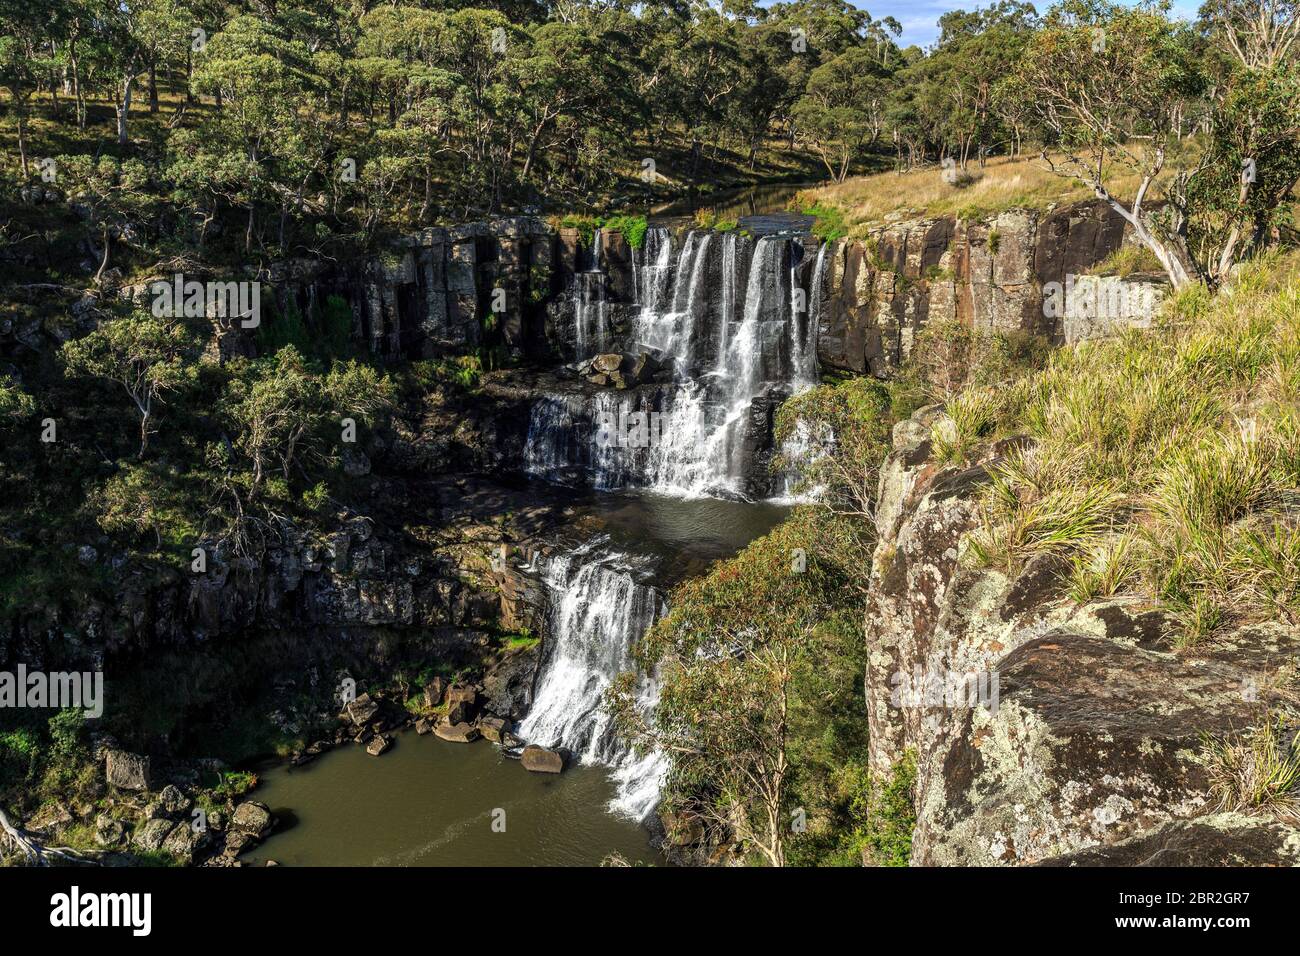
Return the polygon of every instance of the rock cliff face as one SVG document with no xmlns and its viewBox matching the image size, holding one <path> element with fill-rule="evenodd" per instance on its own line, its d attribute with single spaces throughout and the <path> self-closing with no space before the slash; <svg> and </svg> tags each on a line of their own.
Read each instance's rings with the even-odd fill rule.
<svg viewBox="0 0 1300 956">
<path fill-rule="evenodd" d="M 882 474 L 867 626 L 869 657 L 866 684 L 873 768 L 884 771 L 912 750 L 917 766 L 913 860 L 918 865 L 1300 863 L 1300 830 L 1269 820 L 1216 813 L 1204 759 L 1205 735 L 1226 735 L 1259 723 L 1271 704 L 1268 677 L 1300 650 L 1297 630 L 1280 624 L 1248 626 L 1195 649 L 1174 651 L 1162 614 L 1127 598 L 1076 604 L 1064 594 L 1052 560 L 1032 560 L 1015 576 L 976 566 L 966 559 L 965 536 L 978 522 L 978 496 L 993 463 L 1011 444 L 994 445 L 969 467 L 939 465 L 931 460 L 929 424 L 939 412 L 932 407 L 899 424 Z"/>
<path fill-rule="evenodd" d="M 1057 308 L 1044 308 L 1055 282 L 1064 290 L 1068 277 L 1079 276 L 1120 248 L 1126 237 L 1124 220 L 1103 202 L 1085 202 L 1042 213 L 1021 209 L 1007 211 L 985 220 L 959 220 L 952 217 L 911 220 L 884 226 L 867 241 L 849 240 L 836 242 L 829 253 L 817 357 L 825 366 L 887 378 L 909 354 L 916 336 L 929 321 L 954 320 L 977 328 L 1036 333 L 1058 343 L 1089 335 L 1081 322 L 1067 323 L 1063 317 L 1068 307 L 1064 297 Z M 1077 318 L 1085 306 L 1075 300 L 1072 312 Z M 1115 324 L 1140 317 L 1124 315 Z M 1099 326 L 1091 335 L 1111 330 Z"/>
<path fill-rule="evenodd" d="M 807 233 L 798 238 L 804 252 L 796 267 L 796 282 L 808 298 L 820 297 L 817 354 L 821 367 L 888 377 L 908 355 L 916 336 L 931 320 L 956 320 L 974 327 L 1041 334 L 1058 343 L 1106 334 L 1121 326 L 1144 323 L 1165 293 L 1160 278 L 1096 280 L 1084 274 L 1125 243 L 1126 223 L 1099 200 L 1042 212 L 1016 208 L 985 219 L 929 218 L 887 224 L 866 240 L 839 240 L 826 249 L 823 277 L 816 282 L 819 242 Z M 534 217 L 511 217 L 447 228 L 435 227 L 398 239 L 385 253 L 341 264 L 304 258 L 276 263 L 266 274 L 237 277 L 261 280 L 271 286 L 263 301 L 280 313 L 310 314 L 335 295 L 352 310 L 353 338 L 367 343 L 373 354 L 390 358 L 426 358 L 475 348 L 490 338 L 503 345 L 509 358 L 551 363 L 577 357 L 584 310 L 596 311 L 609 337 L 603 351 L 626 351 L 643 299 L 637 276 L 645 250 L 634 250 L 620 231 L 601 232 L 597 243 L 571 228 L 557 229 Z M 711 313 L 722 314 L 723 241 L 715 241 L 702 258 L 699 281 Z M 252 354 L 250 332 L 232 328 L 220 341 L 225 354 Z M 737 280 L 742 291 L 752 239 L 738 235 Z M 151 279 L 121 289 L 122 296 L 147 306 Z M 187 274 L 187 278 L 226 280 L 233 277 Z"/>
</svg>

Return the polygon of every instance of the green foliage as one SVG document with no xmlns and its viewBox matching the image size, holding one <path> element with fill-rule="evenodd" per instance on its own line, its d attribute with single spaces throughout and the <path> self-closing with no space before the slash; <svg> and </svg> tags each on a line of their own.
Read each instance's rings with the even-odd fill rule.
<svg viewBox="0 0 1300 956">
<path fill-rule="evenodd" d="M 0 427 L 7 423 L 12 423 L 20 419 L 31 415 L 34 410 L 34 403 L 31 397 L 16 383 L 6 375 L 0 375 Z"/>
<path fill-rule="evenodd" d="M 848 232 L 844 210 L 838 207 L 821 202 L 817 202 L 812 204 L 803 206 L 800 211 L 803 215 L 812 216 L 815 220 L 811 228 L 812 233 L 825 242 L 832 242 L 845 236 Z"/>
<path fill-rule="evenodd" d="M 216 786 L 212 788 L 212 792 L 220 799 L 233 800 L 238 799 L 254 789 L 258 781 L 256 774 L 245 771 L 223 771 L 220 775 L 220 779 Z"/>
<path fill-rule="evenodd" d="M 567 214 L 558 221 L 557 227 L 561 229 L 576 229 L 584 246 L 591 246 L 594 241 L 595 232 L 600 226 L 600 219 L 593 216 L 574 214 Z"/>
<path fill-rule="evenodd" d="M 864 862 L 880 866 L 907 866 L 910 861 L 913 831 L 915 827 L 914 792 L 916 779 L 915 756 L 909 751 L 892 769 L 888 780 L 870 785 L 867 792 L 867 821 L 862 843 Z"/>
<path fill-rule="evenodd" d="M 233 447 L 250 462 L 253 493 L 260 491 L 272 468 L 277 466 L 286 482 L 296 478 L 296 466 L 312 467 L 335 462 L 342 451 L 340 438 L 344 419 L 353 419 L 359 428 L 389 407 L 396 393 L 391 379 L 356 361 L 335 364 L 323 375 L 292 346 L 285 346 L 272 357 L 256 360 L 238 359 L 230 364 L 232 379 L 220 410 L 238 436 Z"/>
<path fill-rule="evenodd" d="M 196 374 L 194 364 L 189 360 L 196 348 L 196 336 L 183 322 L 138 313 L 131 316 L 108 321 L 87 336 L 64 343 L 62 354 L 69 374 L 99 378 L 122 387 L 134 403 L 140 418 L 140 457 L 144 456 L 154 424 L 155 405 L 162 405 L 165 396 L 193 384 Z"/>
<path fill-rule="evenodd" d="M 308 319 L 303 316 L 294 300 L 290 298 L 283 313 L 271 303 L 257 329 L 255 336 L 259 353 L 263 355 L 273 355 L 283 348 L 291 346 L 300 354 L 326 365 L 332 360 L 350 357 L 353 351 L 351 339 L 353 323 L 352 311 L 346 300 L 339 295 L 329 295 L 320 309 Z"/>
<path fill-rule="evenodd" d="M 21 787 L 37 777 L 40 765 L 44 758 L 44 750 L 36 733 L 26 727 L 0 732 L 0 793 L 15 787 Z"/>
<path fill-rule="evenodd" d="M 864 665 L 849 584 L 849 576 L 860 574 L 865 554 L 850 520 L 820 508 L 804 508 L 732 559 L 715 565 L 708 575 L 682 583 L 673 592 L 670 612 L 653 627 L 635 653 L 642 668 L 659 667 L 661 695 L 653 717 L 645 724 L 635 705 L 634 676 L 623 674 L 608 696 L 620 727 L 640 746 L 664 746 L 673 760 L 664 795 L 667 808 L 683 808 L 729 830 L 755 857 L 771 863 L 836 853 L 833 831 L 847 811 L 848 800 L 834 779 L 837 765 L 865 752 L 861 696 L 852 691 Z M 808 815 L 811 836 L 803 850 L 785 831 L 790 813 L 800 805 Z"/>
<path fill-rule="evenodd" d="M 648 226 L 646 217 L 641 215 L 622 215 L 606 218 L 601 225 L 601 229 L 621 233 L 631 248 L 640 248 L 644 243 L 645 236 Z"/>
</svg>

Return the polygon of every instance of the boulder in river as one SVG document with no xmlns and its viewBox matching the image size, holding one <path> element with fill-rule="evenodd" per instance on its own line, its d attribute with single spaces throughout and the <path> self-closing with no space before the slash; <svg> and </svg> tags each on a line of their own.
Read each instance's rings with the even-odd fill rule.
<svg viewBox="0 0 1300 956">
<path fill-rule="evenodd" d="M 440 723 L 434 733 L 441 739 L 452 742 L 467 743 L 473 742 L 479 738 L 480 732 L 478 728 L 466 722 Z"/>
<path fill-rule="evenodd" d="M 391 747 L 392 741 L 389 736 L 382 734 L 377 734 L 369 743 L 366 747 L 367 753 L 374 756 L 379 756 L 386 752 Z"/>
<path fill-rule="evenodd" d="M 268 807 L 260 802 L 250 800 L 242 803 L 235 809 L 231 822 L 231 829 L 246 832 L 260 839 L 270 832 L 273 825 L 274 819 Z"/>
<path fill-rule="evenodd" d="M 564 756 L 557 751 L 536 745 L 530 744 L 524 747 L 521 756 L 521 761 L 525 769 L 531 772 L 546 773 L 560 773 L 564 768 Z"/>
<path fill-rule="evenodd" d="M 415 729 L 418 735 L 426 735 L 433 731 L 434 727 L 434 723 L 432 719 L 427 717 L 419 718 L 415 723 Z"/>
<path fill-rule="evenodd" d="M 501 743 L 504 734 L 508 732 L 511 725 L 509 721 L 500 717 L 485 715 L 479 719 L 478 726 L 484 738 L 495 743 Z"/>
<path fill-rule="evenodd" d="M 380 706 L 366 692 L 346 705 L 344 712 L 347 718 L 351 720 L 355 726 L 362 727 L 369 723 L 378 711 Z"/>
</svg>

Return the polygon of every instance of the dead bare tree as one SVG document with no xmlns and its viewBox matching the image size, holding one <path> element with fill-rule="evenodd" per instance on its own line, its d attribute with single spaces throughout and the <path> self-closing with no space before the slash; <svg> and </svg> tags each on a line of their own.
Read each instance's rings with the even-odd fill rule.
<svg viewBox="0 0 1300 956">
<path fill-rule="evenodd" d="M 78 865 L 99 865 L 97 860 L 84 856 L 71 848 L 45 846 L 31 833 L 12 823 L 4 810 L 0 808 L 0 845 L 9 845 L 26 858 L 30 866 L 49 866 L 56 862 Z"/>
</svg>

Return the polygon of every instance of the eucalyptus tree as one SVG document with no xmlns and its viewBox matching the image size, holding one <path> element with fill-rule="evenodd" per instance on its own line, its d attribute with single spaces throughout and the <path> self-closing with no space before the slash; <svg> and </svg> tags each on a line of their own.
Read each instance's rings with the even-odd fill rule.
<svg viewBox="0 0 1300 956">
<path fill-rule="evenodd" d="M 45 50 L 51 37 L 49 32 L 50 18 L 46 12 L 23 0 L 0 0 L 0 86 L 9 92 L 16 123 L 17 141 L 21 171 L 25 179 L 30 173 L 28 146 L 28 124 L 32 99 L 47 71 Z"/>
<path fill-rule="evenodd" d="M 1129 8 L 1099 0 L 1071 0 L 1053 9 L 1026 49 L 1018 75 L 1035 95 L 1033 111 L 1052 137 L 1042 155 L 1052 169 L 1091 188 L 1129 223 L 1136 237 L 1154 254 L 1176 289 L 1202 280 L 1214 288 L 1226 279 L 1237 259 L 1265 238 L 1300 171 L 1300 81 L 1293 56 L 1246 52 L 1227 26 L 1211 24 L 1203 33 L 1225 37 L 1232 56 L 1216 58 L 1189 26 L 1170 23 L 1160 11 Z M 1204 142 L 1183 141 L 1184 103 L 1202 99 L 1209 131 Z M 1137 185 L 1122 194 L 1116 183 L 1124 175 Z M 1158 191 L 1161 202 L 1155 211 L 1148 204 Z"/>
<path fill-rule="evenodd" d="M 178 319 L 139 313 L 103 322 L 92 334 L 64 343 L 62 354 L 67 372 L 105 380 L 121 387 L 131 400 L 139 416 L 139 459 L 145 456 L 151 435 L 155 430 L 156 406 L 162 404 L 166 395 L 195 381 L 197 366 L 190 360 L 196 347 L 196 336 Z"/>
<path fill-rule="evenodd" d="M 259 206 L 270 202 L 280 211 L 282 240 L 286 210 L 301 198 L 303 178 L 322 167 L 324 157 L 318 149 L 304 154 L 301 148 L 319 142 L 309 129 L 320 124 L 319 111 L 312 109 L 322 101 L 323 83 L 308 45 L 281 26 L 247 14 L 233 19 L 211 38 L 199 56 L 195 77 L 196 90 L 221 95 L 222 108 L 205 122 L 203 136 L 194 144 L 215 157 L 208 165 L 230 171 L 242 167 L 246 178 L 240 185 L 240 198 L 247 209 L 244 250 L 252 250 Z M 237 155 L 243 162 L 232 162 Z"/>
<path fill-rule="evenodd" d="M 812 72 L 804 95 L 795 108 L 795 116 L 807 140 L 822 160 L 830 177 L 842 183 L 848 175 L 854 160 L 876 143 L 884 127 L 887 91 L 890 75 L 873 47 L 859 45 L 835 57 Z"/>
</svg>

